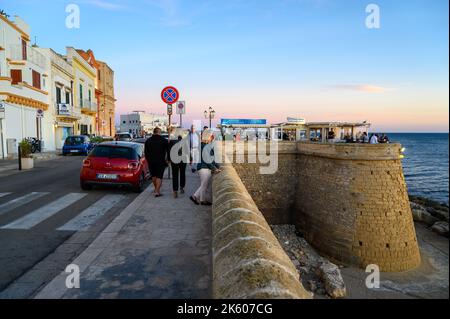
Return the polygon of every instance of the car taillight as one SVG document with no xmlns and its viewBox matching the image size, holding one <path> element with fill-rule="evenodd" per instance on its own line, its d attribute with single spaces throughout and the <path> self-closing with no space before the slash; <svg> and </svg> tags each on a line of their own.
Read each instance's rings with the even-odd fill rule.
<svg viewBox="0 0 450 319">
<path fill-rule="evenodd" d="M 83 162 L 83 167 L 90 167 L 91 165 L 91 161 L 87 159 L 86 158 Z"/>
<path fill-rule="evenodd" d="M 137 170 L 139 167 L 139 162 L 129 162 L 128 165 L 128 169 L 131 170 Z"/>
</svg>

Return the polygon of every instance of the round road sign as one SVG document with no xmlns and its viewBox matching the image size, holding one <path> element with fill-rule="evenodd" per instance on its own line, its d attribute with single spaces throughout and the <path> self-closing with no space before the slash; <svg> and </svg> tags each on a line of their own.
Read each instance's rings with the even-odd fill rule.
<svg viewBox="0 0 450 319">
<path fill-rule="evenodd" d="M 179 98 L 179 94 L 178 90 L 175 87 L 169 86 L 162 90 L 161 95 L 162 100 L 167 104 L 173 104 L 177 102 Z"/>
</svg>

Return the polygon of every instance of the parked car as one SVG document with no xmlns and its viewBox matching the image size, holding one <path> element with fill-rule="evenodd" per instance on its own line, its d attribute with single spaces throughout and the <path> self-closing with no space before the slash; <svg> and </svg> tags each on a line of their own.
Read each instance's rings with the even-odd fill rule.
<svg viewBox="0 0 450 319">
<path fill-rule="evenodd" d="M 131 142 L 133 138 L 133 135 L 130 133 L 117 133 L 115 136 L 114 140 L 116 141 L 120 141 Z"/>
<path fill-rule="evenodd" d="M 71 136 L 67 137 L 63 146 L 62 153 L 62 155 L 75 154 L 79 154 L 86 155 L 91 151 L 94 146 L 91 142 L 89 137 L 85 135 L 81 135 L 77 136 Z"/>
<path fill-rule="evenodd" d="M 143 137 L 139 138 L 133 139 L 133 142 L 142 144 L 146 144 L 145 143 L 147 140 L 147 138 L 141 138 Z"/>
<path fill-rule="evenodd" d="M 149 168 L 144 153 L 144 145 L 130 142 L 119 142 L 104 142 L 96 146 L 86 159 L 83 162 L 83 166 L 80 173 L 80 185 L 83 190 L 87 190 L 91 189 L 93 185 L 116 185 L 132 187 L 135 192 L 142 192 L 144 188 L 146 180 L 150 178 Z"/>
</svg>

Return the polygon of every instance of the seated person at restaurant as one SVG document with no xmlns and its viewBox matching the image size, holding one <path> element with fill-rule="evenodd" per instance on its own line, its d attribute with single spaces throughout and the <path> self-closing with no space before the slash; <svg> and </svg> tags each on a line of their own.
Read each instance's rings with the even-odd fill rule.
<svg viewBox="0 0 450 319">
<path fill-rule="evenodd" d="M 328 133 L 328 140 L 334 140 L 335 138 L 335 132 L 332 130 L 331 129 Z"/>
</svg>

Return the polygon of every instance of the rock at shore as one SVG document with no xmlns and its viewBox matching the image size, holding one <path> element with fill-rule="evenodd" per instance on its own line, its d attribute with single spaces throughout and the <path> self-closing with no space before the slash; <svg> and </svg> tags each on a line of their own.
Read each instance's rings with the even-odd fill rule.
<svg viewBox="0 0 450 319">
<path fill-rule="evenodd" d="M 414 202 L 410 202 L 411 209 L 413 216 L 414 221 L 419 222 L 425 223 L 426 225 L 431 226 L 435 224 L 435 223 L 439 221 L 439 219 L 433 216 L 428 212 L 426 208 L 421 205 Z"/>
<path fill-rule="evenodd" d="M 447 237 L 449 237 L 449 226 L 448 222 L 439 221 L 441 222 L 437 222 L 431 227 L 432 231 L 433 231 L 438 234 Z"/>
<path fill-rule="evenodd" d="M 344 298 L 346 295 L 346 289 L 345 284 L 338 266 L 330 262 L 325 262 L 319 266 L 318 270 L 318 274 L 321 279 L 324 283 L 327 294 L 332 298 Z"/>
</svg>

